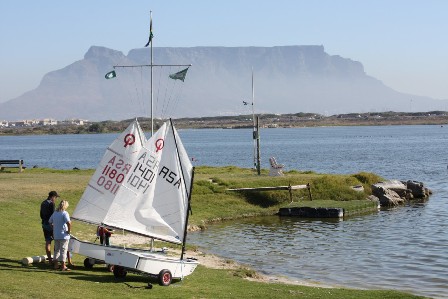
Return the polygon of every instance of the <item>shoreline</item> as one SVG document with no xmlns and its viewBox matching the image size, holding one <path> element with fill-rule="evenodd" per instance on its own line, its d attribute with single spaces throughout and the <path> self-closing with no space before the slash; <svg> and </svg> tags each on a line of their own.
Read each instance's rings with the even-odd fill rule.
<svg viewBox="0 0 448 299">
<path fill-rule="evenodd" d="M 333 285 L 310 281 L 294 279 L 287 277 L 275 275 L 269 275 L 263 274 L 254 270 L 248 265 L 241 264 L 233 260 L 225 258 L 199 250 L 187 250 L 186 252 L 188 257 L 194 258 L 198 260 L 200 264 L 207 268 L 222 270 L 234 270 L 245 269 L 254 271 L 256 275 L 247 276 L 242 278 L 250 281 L 266 283 L 277 283 L 302 286 L 324 288 L 341 288 L 344 286 Z M 121 235 L 115 234 L 111 239 L 112 242 L 118 245 L 122 245 L 124 244 L 128 247 L 139 245 L 147 244 L 147 238 L 137 235 L 131 234 Z M 168 248 L 168 254 L 173 253 L 180 256 L 181 251 L 177 249 Z"/>
</svg>

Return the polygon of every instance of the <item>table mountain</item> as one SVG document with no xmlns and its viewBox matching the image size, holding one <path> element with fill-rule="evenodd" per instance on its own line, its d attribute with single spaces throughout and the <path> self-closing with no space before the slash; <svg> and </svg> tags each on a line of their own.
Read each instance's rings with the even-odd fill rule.
<svg viewBox="0 0 448 299">
<path fill-rule="evenodd" d="M 400 93 L 386 86 L 379 80 L 367 75 L 359 62 L 326 53 L 323 46 L 280 46 L 271 47 L 155 47 L 153 53 L 154 64 L 192 64 L 184 81 L 169 79 L 167 75 L 182 70 L 182 66 L 153 67 L 154 116 L 159 117 L 213 116 L 251 113 L 252 92 L 251 79 L 253 69 L 255 85 L 255 113 L 284 113 L 311 112 L 330 115 L 354 112 L 409 111 L 411 102 L 413 111 L 443 110 L 447 102 Z M 0 105 L 0 119 L 9 120 L 51 118 L 60 120 L 72 118 L 95 120 L 116 120 L 149 115 L 150 68 L 116 68 L 117 78 L 106 80 L 104 75 L 116 65 L 150 65 L 150 48 L 132 49 L 127 56 L 121 52 L 103 47 L 92 46 L 81 60 L 45 75 L 37 88 Z M 243 100 L 249 103 L 243 106 Z"/>
</svg>

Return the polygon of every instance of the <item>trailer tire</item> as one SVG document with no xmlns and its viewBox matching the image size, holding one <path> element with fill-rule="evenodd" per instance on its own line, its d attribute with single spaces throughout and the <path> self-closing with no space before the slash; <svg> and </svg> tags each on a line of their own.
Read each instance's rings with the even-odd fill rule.
<svg viewBox="0 0 448 299">
<path fill-rule="evenodd" d="M 85 258 L 84 261 L 84 267 L 87 269 L 92 269 L 94 265 L 94 260 L 93 263 L 92 263 L 90 258 Z"/>
<path fill-rule="evenodd" d="M 158 276 L 159 280 L 159 285 L 164 286 L 168 286 L 171 284 L 172 280 L 172 275 L 170 271 L 166 269 L 160 271 Z"/>
<path fill-rule="evenodd" d="M 116 279 L 117 278 L 124 278 L 127 274 L 127 272 L 124 267 L 116 265 L 113 268 L 113 273 Z"/>
</svg>

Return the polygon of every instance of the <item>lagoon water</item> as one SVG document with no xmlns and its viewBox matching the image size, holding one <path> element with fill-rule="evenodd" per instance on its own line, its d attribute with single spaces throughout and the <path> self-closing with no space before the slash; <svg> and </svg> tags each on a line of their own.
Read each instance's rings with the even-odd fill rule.
<svg viewBox="0 0 448 299">
<path fill-rule="evenodd" d="M 273 156 L 288 169 L 311 170 L 316 172 L 353 174 L 362 171 L 374 172 L 388 179 L 415 180 L 424 182 L 434 193 L 428 202 L 409 204 L 403 207 L 382 210 L 377 213 L 340 220 L 309 220 L 293 218 L 266 217 L 227 222 L 210 226 L 206 231 L 189 234 L 188 241 L 201 247 L 206 251 L 247 264 L 259 271 L 271 275 L 284 275 L 296 280 L 307 280 L 323 284 L 368 289 L 395 289 L 436 298 L 448 298 L 448 184 L 448 126 L 372 126 L 368 127 L 334 127 L 261 129 L 261 146 L 262 168 L 269 168 L 268 158 Z M 0 136 L 0 159 L 24 159 L 26 166 L 50 167 L 59 169 L 86 168 L 95 168 L 107 147 L 118 134 L 89 135 Z M 252 130 L 214 130 L 183 130 L 179 132 L 185 147 L 196 165 L 253 167 L 253 150 Z"/>
</svg>

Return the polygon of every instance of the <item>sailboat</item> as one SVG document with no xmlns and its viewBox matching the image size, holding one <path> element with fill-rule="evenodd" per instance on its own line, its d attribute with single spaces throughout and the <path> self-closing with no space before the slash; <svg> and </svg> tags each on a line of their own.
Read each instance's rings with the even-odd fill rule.
<svg viewBox="0 0 448 299">
<path fill-rule="evenodd" d="M 158 277 L 160 285 L 169 285 L 173 279 L 180 279 L 192 273 L 199 263 L 196 259 L 184 258 L 186 237 L 194 170 L 186 151 L 171 120 L 165 122 L 149 140 L 145 141 L 136 119 L 109 147 L 89 183 L 72 216 L 73 219 L 119 229 L 175 244 L 183 244 L 180 258 L 169 257 L 166 252 L 109 246 L 81 241 L 76 238 L 70 240 L 69 251 L 87 256 L 85 263 L 91 263 L 92 258 L 114 266 L 113 270 L 115 277 L 124 277 L 128 270 L 144 273 Z"/>
<path fill-rule="evenodd" d="M 193 272 L 199 263 L 196 259 L 184 257 L 194 171 L 192 164 L 171 119 L 167 120 L 147 141 L 136 118 L 112 143 L 106 151 L 72 215 L 73 219 L 97 225 L 121 230 L 148 237 L 152 243 L 149 250 L 116 246 L 107 246 L 79 240 L 73 236 L 69 243 L 69 251 L 86 256 L 84 264 L 88 269 L 99 261 L 108 264 L 117 278 L 125 277 L 128 271 L 146 274 L 158 278 L 159 284 L 165 286 L 170 285 L 173 279 L 182 279 Z M 159 240 L 183 246 L 179 258 L 169 256 L 165 250 L 153 251 L 153 240 Z M 184 78 L 186 70 L 173 75 L 175 79 Z M 151 42 L 151 69 L 152 67 L 152 46 Z"/>
</svg>

